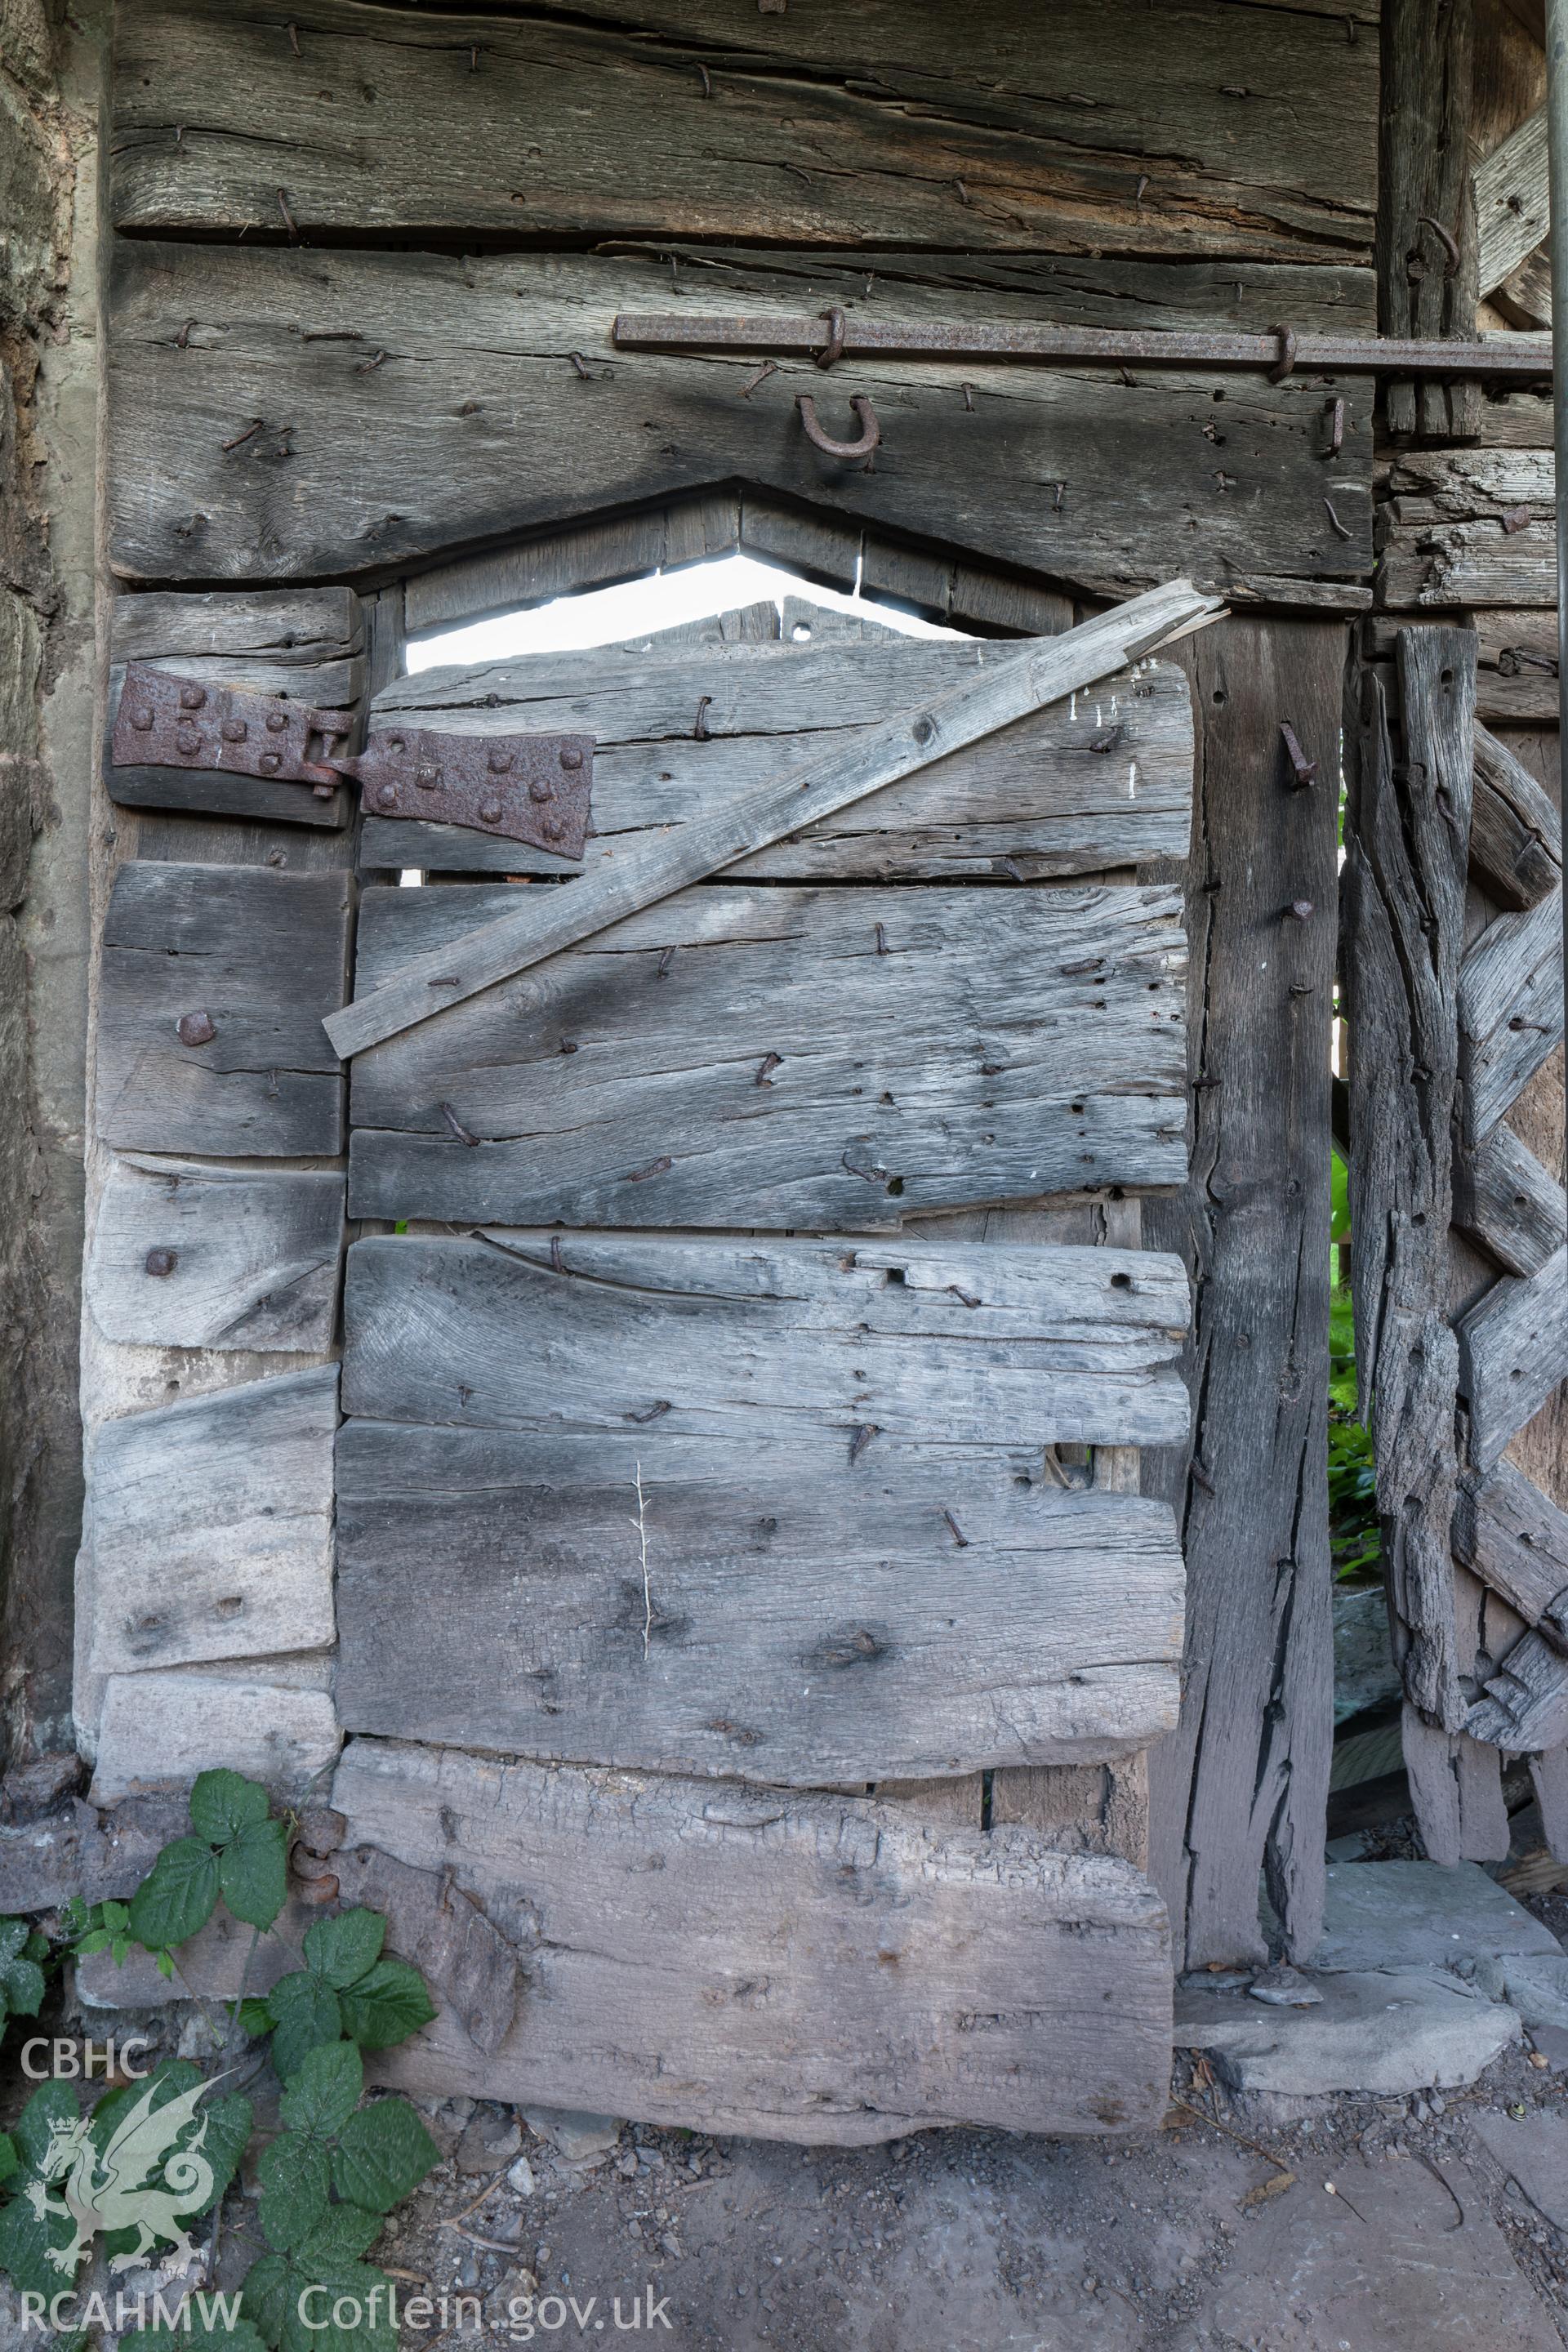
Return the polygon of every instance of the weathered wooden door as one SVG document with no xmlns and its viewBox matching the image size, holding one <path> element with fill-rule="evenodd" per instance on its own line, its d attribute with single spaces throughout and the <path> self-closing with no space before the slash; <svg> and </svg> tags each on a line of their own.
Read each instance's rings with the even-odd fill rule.
<svg viewBox="0 0 1568 2352">
<path fill-rule="evenodd" d="M 350 1215 L 384 1223 L 349 1251 L 338 1484 L 338 1702 L 357 1818 L 391 1807 L 405 1859 L 455 1860 L 536 1919 L 540 1995 L 496 2057 L 463 2051 L 460 2031 L 405 2065 L 642 2113 L 817 2137 L 880 2136 L 910 2111 L 1044 2127 L 1146 2116 L 1164 2074 L 1168 1962 L 1151 1891 L 1128 1863 L 1043 1853 L 1020 1828 L 980 1839 L 984 1784 L 1136 1755 L 1174 1723 L 1182 1634 L 1182 1566 L 1169 1511 L 1137 1496 L 1129 1449 L 1181 1439 L 1188 1403 L 1175 1364 L 1188 1308 L 1180 1262 L 1136 1251 L 1135 1190 L 1179 1184 L 1186 1168 L 1181 893 L 1132 881 L 1136 861 L 1185 851 L 1193 756 L 1187 686 L 1173 666 L 1148 664 L 1047 710 L 360 1055 L 352 1073 Z M 770 608 L 637 645 L 424 673 L 383 692 L 372 728 L 583 731 L 598 739 L 588 868 L 936 691 L 1000 650 L 787 614 Z M 508 879 L 365 892 L 355 995 L 544 889 L 563 861 L 491 841 Z M 370 819 L 367 858 L 438 860 L 448 831 Z M 833 1800 L 784 1790 L 880 1794 L 876 1832 Z"/>
</svg>

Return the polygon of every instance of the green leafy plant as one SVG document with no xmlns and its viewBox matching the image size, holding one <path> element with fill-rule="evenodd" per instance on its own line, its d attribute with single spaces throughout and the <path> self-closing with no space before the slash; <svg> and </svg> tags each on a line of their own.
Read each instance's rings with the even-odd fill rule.
<svg viewBox="0 0 1568 2352">
<path fill-rule="evenodd" d="M 1336 1580 L 1354 1583 L 1376 1582 L 1381 1575 L 1381 1537 L 1371 1439 L 1358 1417 L 1354 1327 L 1352 1297 L 1347 1284 L 1333 1282 L 1330 1294 L 1330 1372 L 1328 1418 L 1328 1477 L 1331 1547 Z M 1331 1156 L 1330 1247 L 1340 1263 L 1351 1239 L 1347 1170 L 1337 1150 Z"/>
<path fill-rule="evenodd" d="M 362 2050 L 392 2047 L 436 2015 L 420 1971 L 384 1952 L 384 1915 L 356 1907 L 316 1921 L 303 1939 L 303 1967 L 281 1976 L 265 1999 L 235 2000 L 228 2026 L 271 2037 L 270 2056 L 283 2084 L 280 2135 L 261 2152 L 259 2221 L 268 2250 L 252 2263 L 240 2289 L 241 2317 L 226 2327 L 196 2315 L 174 2330 L 182 2352 L 397 2352 L 389 2280 L 366 2261 L 389 2213 L 427 2174 L 439 2154 L 412 2107 L 400 2098 L 364 2100 Z M 208 1923 L 220 1900 L 258 1936 L 274 1927 L 287 1898 L 288 1820 L 273 1816 L 266 1790 L 232 1770 L 204 1772 L 191 1790 L 191 1832 L 167 1844 L 130 1901 L 67 1906 L 68 1946 L 79 1958 L 104 1952 L 121 1966 L 134 1946 L 149 1950 L 167 1975 L 179 1948 Z M 65 2162 L 61 2136 L 81 2119 L 73 2084 L 44 2082 L 24 2106 L 11 2137 L 0 2133 L 0 2264 L 21 2292 L 54 2296 L 72 2281 L 48 2256 L 71 2246 L 73 2225 L 58 2197 Z M 205 2202 L 179 2210 L 184 2225 L 216 2209 L 233 2179 L 254 2128 L 251 2103 L 237 2090 L 195 2106 L 142 2187 L 148 2195 L 182 2187 L 164 2176 L 197 2146 L 214 2178 Z M 42 1998 L 47 1942 L 17 1920 L 0 1921 L 0 1996 L 9 2011 L 35 2015 Z M 132 2081 L 108 2091 L 91 2110 L 89 2147 L 100 2156 L 148 2084 Z M 154 2070 L 150 2110 L 198 2090 L 205 2077 L 190 2062 L 174 2058 Z M 140 2229 L 113 2230 L 100 2241 L 110 2256 L 135 2249 Z M 331 2315 L 343 2297 L 361 2316 L 342 2327 Z M 310 2289 L 329 2290 L 305 2315 Z"/>
</svg>

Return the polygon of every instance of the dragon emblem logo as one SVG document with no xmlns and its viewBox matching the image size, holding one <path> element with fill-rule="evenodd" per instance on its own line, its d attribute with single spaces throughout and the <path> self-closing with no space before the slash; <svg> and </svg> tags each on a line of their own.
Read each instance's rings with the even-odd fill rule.
<svg viewBox="0 0 1568 2352">
<path fill-rule="evenodd" d="M 49 2265 L 73 2278 L 96 2233 L 135 2228 L 138 2244 L 110 2260 L 110 2272 L 124 2273 L 147 2261 L 154 2247 L 172 2242 L 174 2253 L 159 2259 L 184 2265 L 196 2252 L 181 2219 L 196 2214 L 213 2193 L 216 2175 L 201 2151 L 208 2131 L 205 2113 L 187 2147 L 176 2146 L 211 2084 L 205 2082 L 155 2107 L 158 2084 L 153 2080 L 129 2107 L 100 2151 L 92 2142 L 93 2115 L 53 2123 L 39 2173 L 25 2192 L 39 2221 L 68 2219 L 73 2226 L 69 2242 L 47 2251 Z"/>
</svg>

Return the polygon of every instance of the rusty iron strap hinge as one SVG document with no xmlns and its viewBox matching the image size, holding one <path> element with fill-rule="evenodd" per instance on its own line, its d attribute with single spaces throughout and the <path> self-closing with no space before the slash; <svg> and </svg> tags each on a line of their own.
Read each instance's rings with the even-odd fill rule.
<svg viewBox="0 0 1568 2352">
<path fill-rule="evenodd" d="M 584 856 L 590 807 L 595 739 L 588 735 L 526 734 L 470 736 L 393 725 L 356 755 L 339 756 L 331 748 L 353 731 L 353 713 L 323 710 L 239 688 L 205 686 L 140 663 L 129 664 L 110 740 L 113 764 L 210 771 L 300 784 L 327 798 L 343 778 L 359 783 L 366 814 L 452 824 L 516 840 L 574 862 Z"/>
</svg>

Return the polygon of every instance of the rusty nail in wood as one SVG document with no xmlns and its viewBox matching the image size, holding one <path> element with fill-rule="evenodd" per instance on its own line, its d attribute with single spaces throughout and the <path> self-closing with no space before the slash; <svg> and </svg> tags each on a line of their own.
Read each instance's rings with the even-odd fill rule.
<svg viewBox="0 0 1568 2352">
<path fill-rule="evenodd" d="M 356 364 L 354 373 L 363 373 L 374 372 L 384 362 L 389 355 L 384 349 L 377 349 L 370 358 Z"/>
<path fill-rule="evenodd" d="M 196 1047 L 212 1041 L 217 1033 L 208 1013 L 205 1011 L 195 1011 L 181 1016 L 176 1025 L 176 1033 L 182 1044 L 188 1047 Z"/>
<path fill-rule="evenodd" d="M 453 1137 L 467 1147 L 477 1148 L 479 1139 L 465 1128 L 450 1103 L 443 1101 L 438 1107 Z"/>
<path fill-rule="evenodd" d="M 1121 739 L 1123 730 L 1121 723 L 1117 722 L 1109 728 L 1103 730 L 1090 739 L 1088 748 L 1092 753 L 1106 754 L 1115 748 Z"/>
<path fill-rule="evenodd" d="M 1500 517 L 1501 528 L 1504 535 L 1514 535 L 1528 528 L 1531 519 L 1529 507 L 1520 506 L 1506 510 Z"/>
<path fill-rule="evenodd" d="M 1317 774 L 1318 762 L 1307 757 L 1290 722 L 1281 721 L 1279 730 L 1294 777 L 1294 789 L 1302 789 L 1311 785 Z"/>
<path fill-rule="evenodd" d="M 182 147 L 184 134 L 184 126 L 182 124 L 175 127 L 175 142 L 177 147 Z"/>
<path fill-rule="evenodd" d="M 177 1261 L 177 1252 L 168 1247 L 154 1247 L 147 1252 L 144 1261 L 144 1271 L 151 1276 L 161 1278 L 170 1276 L 174 1270 Z"/>
<path fill-rule="evenodd" d="M 1131 388 L 1136 388 L 1136 380 L 1126 364 L 1121 364 L 1119 369 L 1121 378 L 1124 384 Z"/>
<path fill-rule="evenodd" d="M 966 1291 L 954 1282 L 947 1286 L 949 1293 L 958 1298 L 963 1305 L 969 1308 L 977 1308 L 983 1303 L 979 1296 Z"/>
<path fill-rule="evenodd" d="M 1190 1465 L 1192 1478 L 1203 1490 L 1212 1495 L 1216 1491 L 1214 1481 L 1200 1459 L 1194 1454 L 1192 1458 Z"/>
<path fill-rule="evenodd" d="M 952 1511 L 944 1507 L 942 1513 L 952 1535 L 957 1548 L 967 1549 L 970 1541 L 962 1530 Z"/>
<path fill-rule="evenodd" d="M 1062 509 L 1068 482 L 1064 479 L 1058 479 L 1054 485 L 1055 494 L 1053 503 L 1053 512 L 1059 512 Z"/>
<path fill-rule="evenodd" d="M 969 413 L 973 413 L 974 407 L 972 388 L 966 382 L 962 387 L 965 410 Z"/>
<path fill-rule="evenodd" d="M 656 977 L 662 979 L 667 976 L 672 963 L 676 950 L 672 943 L 663 949 L 656 971 Z"/>
<path fill-rule="evenodd" d="M 858 1424 L 853 1427 L 848 1448 L 848 1461 L 852 1466 L 878 1433 L 877 1424 Z"/>
<path fill-rule="evenodd" d="M 1295 369 L 1298 352 L 1298 338 L 1295 331 L 1287 324 L 1280 323 L 1273 326 L 1270 331 L 1279 338 L 1279 355 L 1268 372 L 1269 381 L 1276 383 L 1283 383 Z"/>
<path fill-rule="evenodd" d="M 1347 45 L 1355 46 L 1359 39 L 1359 30 L 1354 19 L 1347 15 L 1344 20 L 1346 28 Z"/>
<path fill-rule="evenodd" d="M 287 25 L 287 29 L 292 52 L 296 58 L 300 57 L 301 53 L 297 26 L 291 22 Z"/>
<path fill-rule="evenodd" d="M 455 986 L 460 984 L 460 975 L 444 975 L 427 980 L 426 985 L 430 987 L 442 986 Z"/>
<path fill-rule="evenodd" d="M 748 399 L 752 393 L 773 373 L 777 372 L 777 363 L 770 359 L 764 361 L 746 381 L 740 390 L 740 397 Z"/>
<path fill-rule="evenodd" d="M 710 79 L 708 69 L 700 61 L 696 61 L 696 69 L 701 80 L 703 98 L 711 100 L 712 90 Z"/>
<path fill-rule="evenodd" d="M 875 926 L 876 952 L 879 956 L 885 956 L 889 952 L 884 923 L 879 921 Z"/>
<path fill-rule="evenodd" d="M 560 1274 L 565 1272 L 562 1244 L 559 1236 L 552 1235 L 550 1244 L 550 1253 L 552 1267 L 555 1273 Z"/>
<path fill-rule="evenodd" d="M 1307 996 L 1315 992 L 1315 983 L 1299 982 L 1290 984 L 1289 992 L 1292 997 Z"/>
<path fill-rule="evenodd" d="M 229 452 L 247 443 L 263 429 L 264 420 L 257 417 L 248 427 L 229 440 L 220 446 L 225 452 Z"/>
<path fill-rule="evenodd" d="M 1000 862 L 1012 879 L 1020 883 L 1027 878 L 1024 869 L 1016 858 L 1009 856 L 1002 858 Z"/>
<path fill-rule="evenodd" d="M 470 73 L 479 71 L 479 49 L 478 45 L 470 45 Z"/>
<path fill-rule="evenodd" d="M 763 1057 L 753 1078 L 753 1085 L 757 1087 L 767 1087 L 772 1086 L 771 1072 L 782 1065 L 783 1056 L 771 1050 Z"/>
<path fill-rule="evenodd" d="M 1325 413 L 1330 420 L 1329 446 L 1325 454 L 1330 458 L 1335 457 L 1342 452 L 1345 417 L 1345 401 L 1342 398 L 1332 398 L 1325 403 Z"/>
<path fill-rule="evenodd" d="M 1300 898 L 1291 902 L 1286 912 L 1288 918 L 1298 921 L 1304 922 L 1311 919 L 1315 910 L 1312 902 L 1304 898 Z"/>
<path fill-rule="evenodd" d="M 960 202 L 967 207 L 971 205 L 973 200 L 963 178 L 954 178 L 953 185 L 958 195 Z"/>
<path fill-rule="evenodd" d="M 1141 208 L 1143 195 L 1150 184 L 1149 174 L 1142 173 L 1138 179 L 1135 190 L 1134 199 L 1135 208 Z"/>
<path fill-rule="evenodd" d="M 1345 527 L 1340 520 L 1331 500 L 1325 496 L 1322 502 L 1331 526 L 1341 539 L 1347 541 L 1352 539 L 1354 535 L 1352 530 Z"/>
<path fill-rule="evenodd" d="M 177 333 L 175 340 L 176 347 L 182 350 L 188 348 L 190 331 L 196 322 L 195 318 L 187 319 Z"/>
<path fill-rule="evenodd" d="M 658 1400 L 647 1411 L 630 1412 L 625 1417 L 638 1424 L 646 1424 L 655 1421 L 669 1412 L 673 1408 L 669 1400 Z"/>
<path fill-rule="evenodd" d="M 1219 1087 L 1222 1082 L 1219 1078 L 1205 1075 L 1198 1076 L 1193 1083 L 1194 1091 L 1209 1090 Z"/>
<path fill-rule="evenodd" d="M 625 1181 L 641 1182 L 668 1171 L 674 1164 L 669 1155 L 660 1155 L 642 1168 L 630 1172 Z"/>
<path fill-rule="evenodd" d="M 693 731 L 694 739 L 700 740 L 710 740 L 710 732 L 705 713 L 714 698 L 706 693 L 699 698 Z"/>
<path fill-rule="evenodd" d="M 821 371 L 830 369 L 842 355 L 847 331 L 845 314 L 841 307 L 834 306 L 817 314 L 827 323 L 828 333 L 821 351 L 814 354 L 815 363 Z"/>
<path fill-rule="evenodd" d="M 277 1067 L 268 1069 L 268 1081 L 266 1092 L 268 1100 L 276 1099 L 279 1097 L 279 1075 Z"/>
<path fill-rule="evenodd" d="M 567 355 L 579 379 L 590 380 L 592 373 L 582 355 L 574 351 Z"/>
<path fill-rule="evenodd" d="M 300 233 L 288 202 L 286 192 L 281 186 L 276 191 L 278 204 L 290 240 L 297 244 L 300 240 Z"/>
<path fill-rule="evenodd" d="M 1443 247 L 1446 261 L 1445 277 L 1453 278 L 1460 268 L 1460 252 L 1458 243 L 1448 229 L 1431 215 L 1418 215 L 1418 224 L 1430 227 Z"/>
<path fill-rule="evenodd" d="M 575 1054 L 579 1049 L 576 1042 L 563 1037 L 560 1042 L 558 1052 L 563 1055 L 571 1055 Z"/>
</svg>

